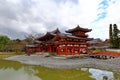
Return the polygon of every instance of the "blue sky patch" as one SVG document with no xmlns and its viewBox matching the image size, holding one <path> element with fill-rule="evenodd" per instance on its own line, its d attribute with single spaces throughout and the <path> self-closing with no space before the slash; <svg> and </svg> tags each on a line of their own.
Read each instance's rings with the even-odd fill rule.
<svg viewBox="0 0 120 80">
<path fill-rule="evenodd" d="M 105 18 L 107 14 L 107 12 L 103 12 L 99 14 L 98 15 L 98 19 L 94 20 L 97 21 L 98 21 Z"/>
<path fill-rule="evenodd" d="M 104 0 L 98 5 L 99 7 L 98 8 L 98 12 L 99 10 L 103 10 L 101 12 L 96 15 L 98 16 L 97 19 L 93 22 L 97 22 L 105 18 L 107 14 L 107 11 L 106 10 L 109 6 L 109 1 L 108 0 Z"/>
<path fill-rule="evenodd" d="M 106 9 L 109 7 L 109 2 L 112 2 L 110 3 L 115 4 L 117 0 L 104 0 L 98 5 L 99 7 L 98 8 L 98 12 L 99 10 L 103 10 L 99 13 L 98 14 L 97 16 L 99 17 L 93 22 L 100 21 L 102 19 L 104 19 L 106 17 L 107 13 Z"/>
</svg>

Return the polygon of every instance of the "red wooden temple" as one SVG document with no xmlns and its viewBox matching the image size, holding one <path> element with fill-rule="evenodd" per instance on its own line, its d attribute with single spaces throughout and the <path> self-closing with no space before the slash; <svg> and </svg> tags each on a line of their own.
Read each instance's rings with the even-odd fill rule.
<svg viewBox="0 0 120 80">
<path fill-rule="evenodd" d="M 85 28 L 81 28 L 78 24 L 78 26 L 72 29 L 66 30 L 65 32 L 67 33 L 61 33 L 58 28 L 55 30 L 51 32 L 47 32 L 44 36 L 40 37 L 35 40 L 34 44 L 30 45 L 26 45 L 26 52 L 29 54 L 36 52 L 56 52 L 57 55 L 74 55 L 87 54 L 88 52 L 88 48 L 89 44 L 88 41 L 92 40 L 92 38 L 88 38 L 88 35 L 86 33 L 91 31 L 91 29 Z"/>
</svg>

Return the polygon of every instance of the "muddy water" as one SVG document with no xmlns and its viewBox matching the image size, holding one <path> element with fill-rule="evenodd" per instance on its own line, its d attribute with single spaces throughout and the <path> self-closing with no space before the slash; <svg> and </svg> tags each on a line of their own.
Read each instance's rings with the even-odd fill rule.
<svg viewBox="0 0 120 80">
<path fill-rule="evenodd" d="M 22 64 L 18 62 L 12 61 L 0 60 L 0 80 L 103 80 L 103 76 L 105 76 L 109 79 L 107 80 L 120 80 L 120 76 L 116 73 L 110 72 L 112 71 L 107 71 L 98 69 L 90 68 L 85 68 L 69 69 L 55 69 L 47 68 L 39 66 L 34 66 Z"/>
</svg>

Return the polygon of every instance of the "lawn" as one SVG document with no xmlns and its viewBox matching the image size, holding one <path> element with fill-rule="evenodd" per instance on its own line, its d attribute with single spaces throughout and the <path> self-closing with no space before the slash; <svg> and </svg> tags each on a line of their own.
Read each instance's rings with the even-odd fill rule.
<svg viewBox="0 0 120 80">
<path fill-rule="evenodd" d="M 6 58 L 12 56 L 24 54 L 21 52 L 17 52 L 19 53 L 13 52 L 0 52 L 0 59 Z"/>
</svg>

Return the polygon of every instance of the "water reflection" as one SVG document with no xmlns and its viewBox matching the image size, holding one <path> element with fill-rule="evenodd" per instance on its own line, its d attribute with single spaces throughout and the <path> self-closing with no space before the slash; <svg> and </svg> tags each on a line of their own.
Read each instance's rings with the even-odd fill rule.
<svg viewBox="0 0 120 80">
<path fill-rule="evenodd" d="M 20 69 L 16 71 L 12 68 L 7 68 L 9 69 L 1 70 L 0 71 L 0 79 L 3 80 L 42 80 L 38 77 L 33 75 L 34 74 L 30 75 L 29 74 L 25 72 L 24 68 L 20 68 Z"/>
<path fill-rule="evenodd" d="M 102 80 L 103 75 L 104 76 L 108 76 L 109 79 L 114 79 L 119 80 L 120 78 L 116 73 L 113 73 L 108 71 L 104 71 L 96 69 L 88 68 L 80 68 L 67 70 L 67 69 L 62 70 L 58 69 L 54 69 L 48 68 L 37 66 L 33 66 L 22 64 L 18 63 L 20 62 L 10 61 L 4 61 L 0 60 L 0 79 L 3 80 Z"/>
<path fill-rule="evenodd" d="M 103 70 L 93 69 L 89 69 L 89 72 L 93 74 L 92 75 L 91 77 L 95 78 L 97 80 L 102 80 L 104 76 L 106 80 L 106 76 L 108 79 L 109 80 L 111 80 L 109 79 L 114 80 L 114 76 L 113 72 Z"/>
</svg>

